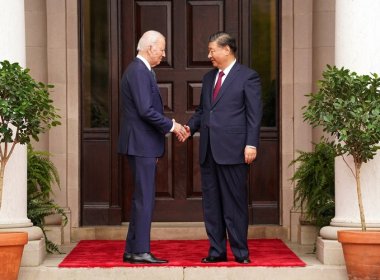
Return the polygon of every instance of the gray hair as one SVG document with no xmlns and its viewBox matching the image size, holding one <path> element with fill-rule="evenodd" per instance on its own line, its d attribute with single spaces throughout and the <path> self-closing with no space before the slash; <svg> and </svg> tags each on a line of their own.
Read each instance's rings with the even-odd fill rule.
<svg viewBox="0 0 380 280">
<path fill-rule="evenodd" d="M 150 31 L 146 31 L 141 37 L 138 43 L 137 47 L 137 51 L 145 50 L 151 46 L 156 44 L 160 38 L 165 39 L 165 38 L 160 32 L 152 30 L 148 30 Z"/>
</svg>

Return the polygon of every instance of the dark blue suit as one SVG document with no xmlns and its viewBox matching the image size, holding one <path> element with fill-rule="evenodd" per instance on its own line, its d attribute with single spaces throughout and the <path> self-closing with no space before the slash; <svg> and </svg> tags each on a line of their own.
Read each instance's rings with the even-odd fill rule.
<svg viewBox="0 0 380 280">
<path fill-rule="evenodd" d="M 236 62 L 225 79 L 215 101 L 212 101 L 212 93 L 218 70 L 214 69 L 203 77 L 200 105 L 188 123 L 192 134 L 199 130 L 200 134 L 200 147 L 199 158 L 201 169 L 204 216 L 206 229 L 210 242 L 209 256 L 217 257 L 225 256 L 227 232 L 233 254 L 238 258 L 248 257 L 247 239 L 248 223 L 247 190 L 246 186 L 248 165 L 245 164 L 244 151 L 246 145 L 258 147 L 261 118 L 262 117 L 261 86 L 259 76 L 255 71 Z"/>
<path fill-rule="evenodd" d="M 162 156 L 164 152 L 165 134 L 169 132 L 173 124 L 171 120 L 163 115 L 163 105 L 158 86 L 152 74 L 142 60 L 136 58 L 127 68 L 122 77 L 121 83 L 122 115 L 118 148 L 119 153 L 127 155 L 134 179 L 135 188 L 132 199 L 131 217 L 128 232 L 126 244 L 126 252 L 131 253 L 141 253 L 150 252 L 150 230 L 155 198 L 155 186 L 156 164 L 157 158 Z"/>
</svg>

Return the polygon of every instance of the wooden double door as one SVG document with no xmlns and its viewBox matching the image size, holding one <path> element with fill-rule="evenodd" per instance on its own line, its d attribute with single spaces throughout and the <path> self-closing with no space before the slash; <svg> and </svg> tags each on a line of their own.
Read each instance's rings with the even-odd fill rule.
<svg viewBox="0 0 380 280">
<path fill-rule="evenodd" d="M 195 1 L 185 0 L 157 1 L 146 1 L 128 0 L 128 1 L 110 1 L 111 25 L 117 31 L 111 32 L 110 38 L 111 68 L 110 121 L 109 128 L 97 133 L 82 133 L 82 152 L 82 225 L 107 224 L 118 224 L 129 220 L 131 195 L 133 191 L 133 182 L 127 160 L 116 152 L 120 115 L 119 82 L 123 71 L 136 55 L 137 41 L 144 32 L 151 29 L 161 32 L 166 38 L 166 59 L 155 69 L 166 115 L 180 123 L 186 123 L 199 103 L 203 75 L 213 67 L 207 57 L 209 35 L 222 29 L 237 38 L 239 62 L 250 66 L 250 28 L 249 24 L 250 8 L 250 1 L 238 0 Z M 158 160 L 158 164 L 154 221 L 180 222 L 203 221 L 200 170 L 198 159 L 199 135 L 184 143 L 179 143 L 171 133 L 166 138 L 166 151 L 164 157 Z M 250 167 L 248 184 L 250 217 L 250 223 L 277 224 L 279 215 L 278 167 L 278 132 L 274 129 L 263 128 L 258 160 Z M 102 167 L 94 165 L 100 161 Z M 102 162 L 102 157 L 108 159 Z"/>
</svg>

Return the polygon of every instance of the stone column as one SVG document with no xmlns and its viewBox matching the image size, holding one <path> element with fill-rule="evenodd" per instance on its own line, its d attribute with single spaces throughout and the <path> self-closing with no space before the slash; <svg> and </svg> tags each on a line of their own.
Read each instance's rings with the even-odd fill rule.
<svg viewBox="0 0 380 280">
<path fill-rule="evenodd" d="M 22 261 L 22 265 L 37 265 L 42 262 L 45 255 L 45 246 L 41 229 L 33 226 L 31 222 L 27 217 L 27 154 L 25 145 L 18 145 L 15 149 L 6 167 L 5 173 L 2 203 L 0 210 L 0 231 L 28 231 L 29 241 L 25 247 Z M 11 62 L 17 62 L 24 68 L 26 61 L 25 54 L 25 31 L 24 0 L 0 0 L 0 60 L 8 60 Z"/>
<path fill-rule="evenodd" d="M 3 201 L 0 211 L 0 227 L 17 226 L 31 226 L 31 223 L 26 214 L 26 181 L 27 175 L 26 146 L 18 145 L 15 150 L 8 163 L 5 171 Z M 0 56 L 0 60 L 8 60 L 11 62 L 17 62 L 23 67 L 25 67 L 25 32 L 24 9 L 24 1 L 11 1 L 1 0 L 0 19 L 0 43 L 1 49 Z"/>
<path fill-rule="evenodd" d="M 380 73 L 380 37 L 377 36 L 380 25 L 380 19 L 378 15 L 380 11 L 380 1 L 376 0 L 336 0 L 335 64 L 339 67 L 344 67 L 361 74 Z M 343 159 L 340 157 L 335 160 L 335 200 L 336 204 L 335 216 L 332 220 L 330 226 L 322 228 L 320 233 L 321 237 L 317 243 L 317 253 L 318 257 L 323 263 L 330 264 L 340 264 L 344 263 L 341 247 L 337 240 L 337 231 L 341 229 L 354 228 L 360 228 L 360 219 L 357 199 L 355 179 Z M 363 165 L 361 172 L 361 178 L 364 209 L 368 228 L 380 227 L 380 204 L 378 203 L 380 196 L 380 176 L 378 171 L 380 168 L 380 157 L 379 153 L 373 160 Z M 346 160 L 353 169 L 353 161 L 351 157 L 346 157 Z"/>
</svg>

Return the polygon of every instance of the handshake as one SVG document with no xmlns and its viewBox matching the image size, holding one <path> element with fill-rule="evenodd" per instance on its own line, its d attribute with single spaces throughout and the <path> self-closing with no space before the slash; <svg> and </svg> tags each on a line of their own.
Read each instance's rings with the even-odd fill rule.
<svg viewBox="0 0 380 280">
<path fill-rule="evenodd" d="M 176 137 L 177 137 L 178 141 L 183 142 L 185 142 L 190 135 L 191 135 L 190 128 L 186 125 L 182 125 L 176 122 L 175 119 L 172 119 L 174 126 L 174 128 L 172 132 L 175 133 Z"/>
</svg>

